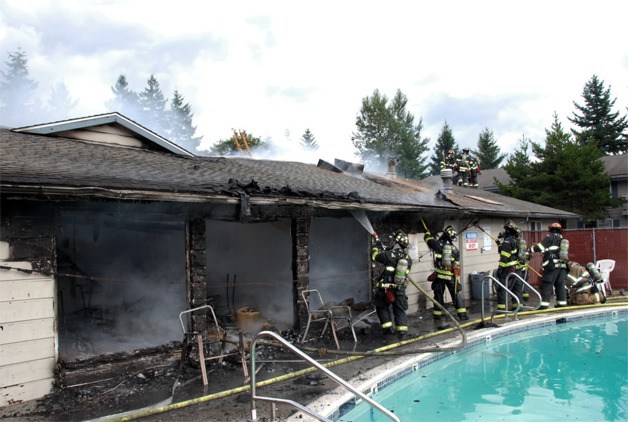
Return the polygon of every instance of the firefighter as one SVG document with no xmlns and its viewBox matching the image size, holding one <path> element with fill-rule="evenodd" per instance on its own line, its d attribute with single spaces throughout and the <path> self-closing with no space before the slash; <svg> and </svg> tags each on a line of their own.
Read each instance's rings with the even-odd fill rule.
<svg viewBox="0 0 628 422">
<path fill-rule="evenodd" d="M 474 187 L 478 187 L 478 181 L 477 176 L 481 173 L 479 164 L 476 158 L 472 156 L 469 156 L 468 161 L 469 161 L 469 165 L 470 183 L 469 181 L 470 186 Z"/>
<path fill-rule="evenodd" d="M 449 225 L 444 230 L 440 237 L 435 238 L 428 229 L 424 236 L 424 240 L 428 246 L 434 253 L 434 262 L 435 270 L 432 285 L 435 300 L 445 308 L 444 297 L 445 288 L 447 288 L 451 296 L 457 315 L 460 320 L 468 320 L 467 310 L 462 299 L 461 288 L 459 281 L 460 271 L 460 253 L 457 247 L 453 243 L 456 238 L 457 233 L 453 226 Z M 434 320 L 440 320 L 443 315 L 443 311 L 439 307 L 434 307 L 432 312 Z"/>
<path fill-rule="evenodd" d="M 377 281 L 374 296 L 374 302 L 383 334 L 393 334 L 395 330 L 400 340 L 408 336 L 408 321 L 406 313 L 408 307 L 408 299 L 406 293 L 407 276 L 411 270 L 412 261 L 408 253 L 410 245 L 408 235 L 402 230 L 397 230 L 393 236 L 394 244 L 392 250 L 386 250 L 376 236 L 375 243 L 372 249 L 372 261 L 383 264 L 384 268 Z M 391 316 L 390 305 L 392 305 L 392 318 Z M 394 316 L 394 330 L 393 327 L 393 320 Z"/>
<path fill-rule="evenodd" d="M 542 300 L 540 309 L 548 309 L 553 290 L 556 296 L 556 307 L 562 307 L 567 305 L 565 284 L 567 276 L 568 248 L 569 244 L 568 240 L 563 238 L 562 233 L 562 226 L 557 222 L 548 225 L 549 234 L 540 242 L 529 249 L 531 253 L 539 252 L 543 254 L 543 259 L 542 263 L 543 273 L 541 281 L 540 291 Z"/>
<path fill-rule="evenodd" d="M 568 262 L 569 272 L 567 276 L 568 297 L 567 301 L 569 305 L 581 305 L 601 303 L 606 303 L 606 298 L 603 291 L 598 288 L 599 284 L 604 283 L 601 275 L 593 263 L 588 263 L 586 267 L 581 265 L 576 262 Z"/>
<path fill-rule="evenodd" d="M 457 184 L 459 179 L 458 165 L 457 154 L 455 148 L 449 149 L 447 154 L 441 162 L 441 169 L 447 168 L 452 170 L 452 180 L 454 184 Z"/>
<path fill-rule="evenodd" d="M 528 248 L 527 243 L 523 237 L 522 233 L 520 231 L 519 238 L 518 259 L 518 263 L 517 268 L 522 278 L 527 282 L 529 282 L 529 263 L 530 253 Z M 522 288 L 522 299 L 524 303 L 528 301 L 530 294 L 525 285 Z"/>
<path fill-rule="evenodd" d="M 504 231 L 499 234 L 498 239 L 499 241 L 498 246 L 499 258 L 498 269 L 496 274 L 499 281 L 518 297 L 520 303 L 523 303 L 523 282 L 518 278 L 513 276 L 507 281 L 508 276 L 512 273 L 522 276 L 520 269 L 520 260 L 519 241 L 521 234 L 521 230 L 512 221 L 508 221 L 503 225 Z M 506 290 L 501 285 L 496 285 L 497 299 L 497 309 L 502 311 L 507 310 L 506 301 L 508 294 Z M 513 302 L 512 310 L 518 308 Z"/>
</svg>

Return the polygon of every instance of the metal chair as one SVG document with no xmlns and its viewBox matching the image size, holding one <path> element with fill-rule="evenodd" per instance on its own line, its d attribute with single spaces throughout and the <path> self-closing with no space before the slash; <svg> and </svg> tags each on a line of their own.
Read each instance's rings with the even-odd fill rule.
<svg viewBox="0 0 628 422">
<path fill-rule="evenodd" d="M 301 292 L 308 314 L 308 319 L 301 343 L 303 343 L 307 340 L 307 336 L 312 323 L 325 323 L 319 338 L 325 334 L 328 326 L 330 327 L 337 349 L 340 349 L 340 347 L 337 335 L 337 331 L 346 328 L 350 328 L 355 342 L 357 342 L 357 337 L 354 329 L 354 325 L 350 306 L 327 306 L 323 301 L 319 291 L 316 289 L 309 289 Z"/>
<path fill-rule="evenodd" d="M 613 270 L 615 265 L 615 261 L 611 259 L 601 259 L 596 262 L 596 267 L 600 273 L 604 282 L 600 284 L 602 288 L 605 296 L 612 295 L 612 287 L 610 283 L 610 274 Z"/>
</svg>

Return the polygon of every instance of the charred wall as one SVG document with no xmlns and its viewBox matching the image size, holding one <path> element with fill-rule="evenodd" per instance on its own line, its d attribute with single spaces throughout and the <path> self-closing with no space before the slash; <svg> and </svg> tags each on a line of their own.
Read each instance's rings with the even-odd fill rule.
<svg viewBox="0 0 628 422">
<path fill-rule="evenodd" d="M 9 246 L 9 256 L 7 261 L 26 261 L 31 263 L 33 271 L 48 275 L 55 271 L 55 243 L 54 208 L 49 203 L 41 201 L 19 201 L 2 199 L 2 213 L 0 227 L 0 240 L 7 242 Z"/>
</svg>

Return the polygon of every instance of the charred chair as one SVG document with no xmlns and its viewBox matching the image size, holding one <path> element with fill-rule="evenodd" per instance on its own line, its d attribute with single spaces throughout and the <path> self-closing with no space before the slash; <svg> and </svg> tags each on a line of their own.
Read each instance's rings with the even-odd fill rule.
<svg viewBox="0 0 628 422">
<path fill-rule="evenodd" d="M 239 341 L 239 347 L 234 351 L 230 351 L 226 350 L 228 332 L 234 328 L 221 327 L 212 306 L 208 305 L 204 305 L 199 307 L 186 310 L 180 313 L 179 317 L 184 336 L 184 342 L 182 352 L 181 363 L 182 367 L 187 360 L 191 345 L 196 342 L 198 349 L 198 356 L 200 368 L 202 373 L 203 385 L 207 385 L 206 361 L 217 360 L 220 364 L 226 356 L 230 356 L 239 355 L 241 360 L 243 369 L 244 381 L 247 382 L 249 378 L 248 369 L 246 361 L 243 335 L 242 330 L 238 329 Z M 190 331 L 188 327 L 192 325 L 190 320 L 194 316 L 200 318 L 206 318 L 208 323 L 208 328 L 205 332 L 195 331 Z M 187 323 L 183 320 L 187 316 Z M 215 351 L 216 346 L 220 349 Z"/>
<path fill-rule="evenodd" d="M 308 315 L 308 319 L 301 343 L 307 342 L 307 335 L 313 323 L 324 323 L 319 339 L 325 334 L 328 327 L 330 328 L 337 349 L 340 349 L 337 333 L 340 329 L 350 328 L 353 336 L 354 342 L 357 342 L 357 337 L 354 328 L 354 324 L 350 306 L 330 305 L 326 305 L 323 301 L 319 291 L 315 289 L 301 291 Z"/>
</svg>

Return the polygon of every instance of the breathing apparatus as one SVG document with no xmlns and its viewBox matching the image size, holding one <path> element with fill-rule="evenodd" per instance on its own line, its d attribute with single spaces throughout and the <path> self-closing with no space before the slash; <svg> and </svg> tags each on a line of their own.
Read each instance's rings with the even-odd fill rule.
<svg viewBox="0 0 628 422">
<path fill-rule="evenodd" d="M 520 261 L 526 261 L 528 258 L 528 251 L 527 244 L 526 240 L 522 237 L 520 237 L 518 243 L 518 251 L 517 256 Z"/>
<path fill-rule="evenodd" d="M 408 261 L 405 259 L 399 259 L 396 266 L 395 271 L 394 280 L 395 284 L 401 285 L 405 284 L 406 280 L 406 276 L 408 272 Z"/>
<path fill-rule="evenodd" d="M 603 280 L 601 274 L 593 263 L 587 263 L 586 266 L 588 272 L 590 276 L 594 279 L 596 283 L 601 283 Z"/>
<path fill-rule="evenodd" d="M 441 261 L 445 269 L 451 269 L 453 265 L 452 264 L 452 252 L 453 254 L 452 246 L 449 244 L 444 244 L 443 249 Z"/>
<path fill-rule="evenodd" d="M 559 258 L 564 261 L 568 261 L 568 256 L 569 242 L 568 240 L 563 238 L 560 243 L 559 250 Z"/>
</svg>

